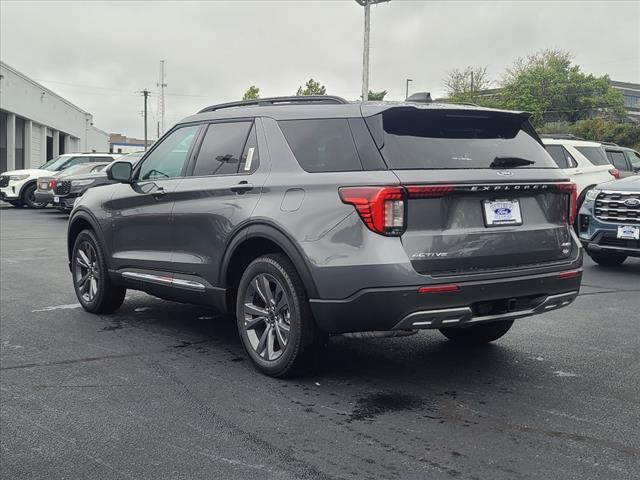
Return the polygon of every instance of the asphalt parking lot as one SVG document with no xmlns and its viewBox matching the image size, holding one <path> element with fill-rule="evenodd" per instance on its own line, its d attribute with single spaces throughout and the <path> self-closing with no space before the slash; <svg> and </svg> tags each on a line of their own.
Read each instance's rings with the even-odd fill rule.
<svg viewBox="0 0 640 480">
<path fill-rule="evenodd" d="M 628 479 L 640 477 L 640 261 L 633 258 L 617 269 L 600 267 L 586 259 L 582 293 L 572 306 L 543 316 L 519 320 L 511 331 L 497 343 L 468 351 L 450 346 L 436 330 L 401 338 L 365 340 L 335 337 L 324 351 L 318 371 L 305 378 L 278 381 L 256 373 L 243 353 L 232 321 L 204 308 L 162 301 L 138 292 L 130 292 L 122 308 L 114 315 L 94 316 L 78 308 L 66 264 L 66 216 L 50 209 L 38 211 L 19 210 L 4 205 L 0 208 L 1 230 L 1 404 L 1 477 L 8 479 L 273 479 L 521 479 Z"/>
</svg>

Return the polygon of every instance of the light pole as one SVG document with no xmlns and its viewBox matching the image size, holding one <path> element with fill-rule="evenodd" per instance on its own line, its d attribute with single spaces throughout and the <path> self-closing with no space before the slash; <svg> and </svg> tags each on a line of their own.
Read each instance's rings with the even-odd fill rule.
<svg viewBox="0 0 640 480">
<path fill-rule="evenodd" d="M 364 39 L 363 62 L 362 91 L 362 100 L 363 102 L 368 100 L 369 83 L 369 47 L 370 25 L 370 5 L 389 1 L 391 0 L 355 0 L 358 4 L 364 7 Z"/>
<path fill-rule="evenodd" d="M 406 94 L 405 99 L 409 97 L 408 93 L 409 91 L 409 82 L 411 82 L 414 80 L 407 78 L 406 81 Z"/>
</svg>

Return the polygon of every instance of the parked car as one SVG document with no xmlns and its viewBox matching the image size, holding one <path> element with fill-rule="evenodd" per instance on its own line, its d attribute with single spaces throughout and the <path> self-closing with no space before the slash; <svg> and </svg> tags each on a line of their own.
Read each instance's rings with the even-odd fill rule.
<svg viewBox="0 0 640 480">
<path fill-rule="evenodd" d="M 30 208 L 43 208 L 47 204 L 36 201 L 35 194 L 37 187 L 37 181 L 38 177 L 48 176 L 55 172 L 64 170 L 74 165 L 89 162 L 111 162 L 120 155 L 96 153 L 76 153 L 74 154 L 65 154 L 54 158 L 36 169 L 28 169 L 9 171 L 5 172 L 0 175 L 0 199 L 16 207 L 21 207 L 25 205 Z"/>
<path fill-rule="evenodd" d="M 65 175 L 56 180 L 51 192 L 52 202 L 54 206 L 63 211 L 70 211 L 73 207 L 76 199 L 83 195 L 88 189 L 107 184 L 114 183 L 114 181 L 108 178 L 104 170 L 109 164 L 101 164 L 99 169 L 84 173 L 80 172 L 75 172 L 71 175 Z M 145 152 L 135 152 L 121 157 L 116 161 L 125 161 L 135 165 L 140 159 Z"/>
<path fill-rule="evenodd" d="M 451 341 L 466 344 L 488 343 L 506 334 L 515 319 L 563 308 L 578 296 L 582 272 L 582 248 L 571 228 L 575 214 L 575 186 L 551 159 L 528 120 L 529 114 L 469 106 L 420 103 L 350 103 L 338 97 L 313 96 L 265 99 L 210 106 L 180 122 L 156 142 L 137 165 L 116 161 L 106 169 L 107 177 L 120 183 L 90 189 L 76 201 L 68 225 L 68 254 L 74 289 L 83 308 L 91 313 L 112 312 L 122 304 L 128 287 L 166 299 L 210 305 L 235 315 L 242 343 L 257 369 L 278 377 L 298 371 L 316 350 L 322 334 L 438 328 Z"/>
<path fill-rule="evenodd" d="M 609 161 L 601 144 L 596 142 L 589 142 L 570 135 L 542 135 L 542 140 L 547 150 L 556 163 L 577 186 L 578 204 L 579 209 L 588 191 L 601 183 L 620 178 L 620 173 Z"/>
<path fill-rule="evenodd" d="M 53 190 L 60 179 L 64 177 L 86 173 L 98 172 L 104 169 L 109 163 L 91 162 L 89 163 L 76 164 L 64 170 L 57 172 L 52 175 L 43 177 L 38 177 L 36 184 L 37 188 L 35 192 L 35 202 L 47 205 L 53 202 L 54 197 Z"/>
<path fill-rule="evenodd" d="M 640 154 L 631 148 L 621 147 L 615 144 L 605 143 L 604 146 L 607 157 L 612 165 L 620 171 L 621 177 L 626 177 L 640 173 Z"/>
<path fill-rule="evenodd" d="M 640 176 L 632 176 L 616 181 L 608 182 L 597 186 L 589 191 L 579 213 L 579 237 L 588 255 L 596 262 L 603 265 L 618 265 L 625 261 L 628 256 L 640 257 Z"/>
</svg>

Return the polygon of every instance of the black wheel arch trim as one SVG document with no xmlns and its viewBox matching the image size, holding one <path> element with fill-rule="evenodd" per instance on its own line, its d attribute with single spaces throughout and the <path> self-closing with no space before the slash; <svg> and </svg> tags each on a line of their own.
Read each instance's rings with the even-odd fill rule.
<svg viewBox="0 0 640 480">
<path fill-rule="evenodd" d="M 69 220 L 67 231 L 67 248 L 69 267 L 71 269 L 71 258 L 73 247 L 69 240 L 69 234 L 74 224 L 80 219 L 86 221 L 91 227 L 100 241 L 104 244 L 104 236 L 101 228 L 98 222 L 92 213 L 84 209 L 79 209 L 72 213 L 72 215 Z"/>
<path fill-rule="evenodd" d="M 269 221 L 261 220 L 246 225 L 240 230 L 236 234 L 228 243 L 223 259 L 221 263 L 219 280 L 221 288 L 227 288 L 227 277 L 229 264 L 238 247 L 251 238 L 263 238 L 271 241 L 280 247 L 293 263 L 304 284 L 307 294 L 311 298 L 317 298 L 317 289 L 309 268 L 308 263 L 303 253 L 300 248 L 281 228 Z"/>
<path fill-rule="evenodd" d="M 24 202 L 23 195 L 28 187 L 35 184 L 37 189 L 37 178 L 28 181 L 24 183 L 20 189 L 18 196 L 21 200 L 22 201 Z"/>
</svg>

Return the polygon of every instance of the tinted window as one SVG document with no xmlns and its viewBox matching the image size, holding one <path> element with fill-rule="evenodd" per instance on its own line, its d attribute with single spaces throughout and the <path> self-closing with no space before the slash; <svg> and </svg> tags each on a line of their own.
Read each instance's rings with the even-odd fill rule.
<svg viewBox="0 0 640 480">
<path fill-rule="evenodd" d="M 83 163 L 87 163 L 91 157 L 72 157 L 64 166 L 63 168 L 67 168 L 71 166 L 78 165 Z"/>
<path fill-rule="evenodd" d="M 612 165 L 619 170 L 625 171 L 629 170 L 625 157 L 624 153 L 620 151 L 608 151 L 607 154 Z"/>
<path fill-rule="evenodd" d="M 240 160 L 239 173 L 252 173 L 256 171 L 259 165 L 259 154 L 257 141 L 256 128 L 254 124 L 247 139 L 242 156 Z"/>
<path fill-rule="evenodd" d="M 100 157 L 91 157 L 91 162 L 112 162 L 114 159 L 112 157 L 106 156 L 102 156 Z"/>
<path fill-rule="evenodd" d="M 251 123 L 249 122 L 233 122 L 229 123 L 219 123 L 209 125 L 198 154 L 197 159 L 193 173 L 194 176 L 236 174 L 238 171 L 240 159 Z"/>
<path fill-rule="evenodd" d="M 625 152 L 634 170 L 640 168 L 640 156 L 637 152 L 628 150 Z"/>
<path fill-rule="evenodd" d="M 533 165 L 517 168 L 556 168 L 556 165 L 539 142 L 526 118 L 518 115 L 489 112 L 473 112 L 449 110 L 422 109 L 411 107 L 400 107 L 387 110 L 381 114 L 366 119 L 387 164 L 393 169 L 452 169 L 487 168 L 498 157 L 511 157 L 522 158 L 533 161 Z"/>
<path fill-rule="evenodd" d="M 588 159 L 591 164 L 596 165 L 606 165 L 610 164 L 610 162 L 605 155 L 604 150 L 600 147 L 575 147 L 577 151 L 578 151 Z"/>
<path fill-rule="evenodd" d="M 301 167 L 308 172 L 329 172 L 362 170 L 362 165 L 360 161 L 347 119 L 315 119 L 311 120 L 294 120 L 280 121 L 279 124 L 289 145 Z"/>
<path fill-rule="evenodd" d="M 180 176 L 190 148 L 199 127 L 197 125 L 180 128 L 174 131 L 161 141 L 145 159 L 141 166 L 138 176 L 140 180 L 155 179 L 172 178 Z"/>
<path fill-rule="evenodd" d="M 557 165 L 561 168 L 573 168 L 577 166 L 576 162 L 566 149 L 560 145 L 546 145 L 545 147 Z"/>
</svg>

